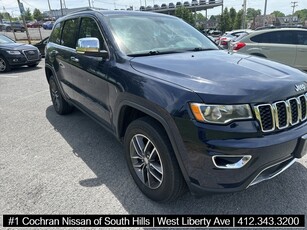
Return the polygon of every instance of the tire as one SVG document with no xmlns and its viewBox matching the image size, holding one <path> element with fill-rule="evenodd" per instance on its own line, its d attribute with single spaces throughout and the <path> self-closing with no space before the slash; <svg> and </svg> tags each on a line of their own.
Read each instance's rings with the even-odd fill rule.
<svg viewBox="0 0 307 230">
<path fill-rule="evenodd" d="M 25 32 L 25 28 L 21 28 L 21 32 Z"/>
<path fill-rule="evenodd" d="M 9 27 L 7 27 L 6 30 L 6 32 L 11 32 L 11 28 Z"/>
<path fill-rule="evenodd" d="M 29 64 L 28 67 L 35 67 L 39 64 L 37 63 L 35 64 Z"/>
<path fill-rule="evenodd" d="M 128 127 L 125 134 L 124 141 L 125 154 L 129 170 L 135 182 L 141 191 L 149 198 L 158 202 L 169 202 L 175 200 L 186 191 L 186 185 L 182 175 L 171 145 L 167 135 L 161 125 L 157 122 L 149 117 L 145 117 L 133 121 Z"/>
<path fill-rule="evenodd" d="M 63 97 L 57 85 L 53 76 L 51 76 L 49 80 L 49 86 L 50 94 L 54 109 L 58 114 L 63 115 L 71 113 L 73 109 L 73 105 L 72 107 Z"/>
<path fill-rule="evenodd" d="M 0 72 L 7 72 L 11 70 L 11 68 L 8 62 L 4 57 L 0 56 Z"/>
</svg>

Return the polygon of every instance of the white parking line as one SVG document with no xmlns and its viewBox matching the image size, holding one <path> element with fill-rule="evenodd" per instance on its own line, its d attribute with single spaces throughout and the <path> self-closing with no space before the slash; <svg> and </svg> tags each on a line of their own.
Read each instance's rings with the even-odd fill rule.
<svg viewBox="0 0 307 230">
<path fill-rule="evenodd" d="M 20 76 L 14 75 L 0 75 L 0 78 L 17 78 Z"/>
</svg>

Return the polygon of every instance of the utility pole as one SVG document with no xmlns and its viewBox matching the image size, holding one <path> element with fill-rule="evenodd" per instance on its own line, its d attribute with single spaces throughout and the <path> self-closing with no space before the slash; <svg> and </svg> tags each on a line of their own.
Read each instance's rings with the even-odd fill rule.
<svg viewBox="0 0 307 230">
<path fill-rule="evenodd" d="M 26 34 L 28 39 L 28 43 L 31 44 L 31 42 L 27 26 L 26 25 L 25 18 L 24 13 L 25 15 L 25 11 L 22 3 L 20 3 L 20 0 L 17 0 L 21 15 L 23 22 L 23 24 L 25 28 Z"/>
<path fill-rule="evenodd" d="M 299 2 L 295 1 L 290 3 L 293 5 L 291 7 L 293 8 L 292 15 L 293 16 L 294 15 L 295 7 L 299 6 L 296 4 Z"/>
<path fill-rule="evenodd" d="M 52 18 L 52 14 L 51 9 L 50 0 L 48 0 L 49 13 L 49 17 Z"/>
<path fill-rule="evenodd" d="M 265 0 L 264 12 L 263 19 L 263 26 L 265 26 L 266 18 L 267 2 L 267 0 Z"/>
<path fill-rule="evenodd" d="M 91 5 L 90 0 L 88 0 L 89 6 L 90 9 L 91 7 Z"/>
<path fill-rule="evenodd" d="M 299 6 L 296 4 L 299 2 L 295 1 L 290 3 L 293 5 L 291 7 L 293 8 L 292 13 L 291 24 L 295 24 L 293 23 L 293 19 L 295 8 L 295 7 Z"/>
<path fill-rule="evenodd" d="M 61 12 L 61 16 L 63 16 L 63 11 L 62 0 L 60 0 L 60 4 Z"/>
<path fill-rule="evenodd" d="M 246 3 L 247 5 L 246 0 L 244 0 L 242 7 L 243 5 L 243 16 L 242 25 L 242 29 L 245 29 L 245 25 L 246 15 L 246 7 L 247 9 Z"/>
</svg>

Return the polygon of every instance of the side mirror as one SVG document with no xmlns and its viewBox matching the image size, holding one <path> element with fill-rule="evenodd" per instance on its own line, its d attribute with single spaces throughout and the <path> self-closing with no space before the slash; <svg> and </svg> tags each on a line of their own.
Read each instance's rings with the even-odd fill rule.
<svg viewBox="0 0 307 230">
<path fill-rule="evenodd" d="M 105 50 L 100 50 L 100 43 L 98 39 L 94 37 L 88 37 L 86 38 L 82 38 L 78 39 L 76 50 L 77 53 L 79 54 L 83 54 L 88 56 L 101 57 L 105 59 L 108 58 L 108 52 Z"/>
</svg>

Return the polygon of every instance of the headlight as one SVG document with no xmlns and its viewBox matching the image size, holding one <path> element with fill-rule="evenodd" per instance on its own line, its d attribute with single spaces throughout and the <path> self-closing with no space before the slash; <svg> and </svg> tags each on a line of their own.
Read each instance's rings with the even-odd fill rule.
<svg viewBox="0 0 307 230">
<path fill-rule="evenodd" d="M 20 51 L 8 50 L 10 51 L 5 51 L 8 53 L 12 55 L 17 55 L 21 54 Z"/>
<path fill-rule="evenodd" d="M 190 104 L 193 114 L 197 121 L 211 123 L 221 124 L 225 124 L 235 120 L 250 119 L 252 118 L 252 113 L 249 105 L 248 104 L 236 105 L 212 105 L 196 103 L 192 103 Z"/>
</svg>

